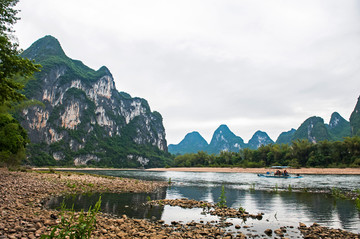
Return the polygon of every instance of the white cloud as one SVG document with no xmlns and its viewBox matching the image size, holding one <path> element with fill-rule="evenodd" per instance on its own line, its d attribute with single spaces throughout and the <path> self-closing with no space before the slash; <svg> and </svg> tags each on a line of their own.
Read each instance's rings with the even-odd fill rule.
<svg viewBox="0 0 360 239">
<path fill-rule="evenodd" d="M 169 143 L 177 143 L 189 132 L 197 130 L 209 141 L 214 130 L 221 124 L 228 124 L 230 129 L 247 141 L 257 129 L 265 131 L 275 140 L 280 133 L 299 126 L 306 118 L 315 115 L 321 116 L 327 121 L 333 111 L 338 111 L 343 117 L 348 119 L 359 95 L 360 57 L 360 3 L 356 0 L 273 0 L 207 0 L 152 0 L 105 0 L 100 2 L 92 0 L 21 0 L 18 5 L 21 19 L 16 26 L 16 33 L 23 49 L 36 40 L 48 34 L 58 38 L 69 57 L 81 60 L 95 70 L 105 64 L 113 73 L 118 90 L 148 99 L 152 109 L 160 112 L 163 116 Z"/>
</svg>

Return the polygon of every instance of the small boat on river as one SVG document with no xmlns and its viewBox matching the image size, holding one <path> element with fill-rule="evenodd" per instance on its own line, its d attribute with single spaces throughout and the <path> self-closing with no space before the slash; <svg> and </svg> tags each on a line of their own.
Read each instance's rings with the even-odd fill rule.
<svg viewBox="0 0 360 239">
<path fill-rule="evenodd" d="M 290 175 L 287 171 L 288 166 L 273 166 L 270 168 L 274 169 L 278 169 L 275 173 L 272 173 L 268 172 L 265 174 L 256 174 L 260 177 L 275 178 L 301 178 L 303 177 L 298 174 L 296 175 Z M 279 169 L 285 169 L 284 172 L 281 172 Z"/>
<path fill-rule="evenodd" d="M 301 178 L 304 176 L 296 175 L 282 175 L 266 174 L 256 174 L 260 177 L 273 178 Z"/>
</svg>

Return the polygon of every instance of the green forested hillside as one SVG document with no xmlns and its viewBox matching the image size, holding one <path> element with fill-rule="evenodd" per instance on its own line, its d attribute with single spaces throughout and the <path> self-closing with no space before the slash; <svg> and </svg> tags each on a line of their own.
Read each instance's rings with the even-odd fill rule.
<svg viewBox="0 0 360 239">
<path fill-rule="evenodd" d="M 355 108 L 350 117 L 351 133 L 354 136 L 360 136 L 360 97 L 359 97 L 356 105 Z"/>
<path fill-rule="evenodd" d="M 307 119 L 296 131 L 293 136 L 292 140 L 304 139 L 308 140 L 313 143 L 325 140 L 331 140 L 331 137 L 326 127 L 322 118 L 314 116 Z"/>
<path fill-rule="evenodd" d="M 199 133 L 195 131 L 195 132 L 188 133 L 182 141 L 178 144 L 177 145 L 171 144 L 168 147 L 169 152 L 176 155 L 176 154 L 195 153 L 199 151 L 205 151 L 207 150 L 208 144 L 206 141 Z"/>
<path fill-rule="evenodd" d="M 279 136 L 276 141 L 276 144 L 290 144 L 293 137 L 296 131 L 295 129 L 291 129 L 291 130 L 286 132 L 282 132 Z"/>
<path fill-rule="evenodd" d="M 326 125 L 332 140 L 337 141 L 341 141 L 346 137 L 350 137 L 351 135 L 351 131 L 350 122 L 349 122 L 342 117 L 339 113 L 335 112 L 334 112 L 331 117 L 329 125 Z"/>
<path fill-rule="evenodd" d="M 305 140 L 294 140 L 291 145 L 285 144 L 276 144 L 264 145 L 255 150 L 246 148 L 236 152 L 222 152 L 218 155 L 210 155 L 204 152 L 199 152 L 196 154 L 188 154 L 177 156 L 174 160 L 174 166 L 179 167 L 210 166 L 217 167 L 221 166 L 256 167 L 265 167 L 279 165 L 298 167 L 360 167 L 360 137 L 348 137 L 343 141 L 338 141 L 332 142 L 326 141 L 321 141 L 315 144 Z"/>
</svg>

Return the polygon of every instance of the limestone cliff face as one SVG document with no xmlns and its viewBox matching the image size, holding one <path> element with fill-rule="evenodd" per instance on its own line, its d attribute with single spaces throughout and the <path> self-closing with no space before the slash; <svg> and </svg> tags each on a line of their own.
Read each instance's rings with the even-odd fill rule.
<svg viewBox="0 0 360 239">
<path fill-rule="evenodd" d="M 357 102 L 357 103 L 350 117 L 351 133 L 352 136 L 360 136 L 360 95 Z"/>
<path fill-rule="evenodd" d="M 100 162 L 105 158 L 116 166 L 142 166 L 151 165 L 151 159 L 147 158 L 145 150 L 151 150 L 167 152 L 167 146 L 161 114 L 152 112 L 146 100 L 139 98 L 133 98 L 125 93 L 121 93 L 116 90 L 114 80 L 109 70 L 105 66 L 96 71 L 85 66 L 79 61 L 72 60 L 66 56 L 57 40 L 49 35 L 36 42 L 22 55 L 43 65 L 42 71 L 35 75 L 35 79 L 29 83 L 26 89 L 26 96 L 40 101 L 45 105 L 40 105 L 24 110 L 22 117 L 22 124 L 28 131 L 31 142 L 36 145 L 45 144 L 43 150 L 57 160 L 73 160 L 75 164 L 84 164 L 88 162 Z M 109 150 L 113 151 L 110 156 Z"/>
</svg>

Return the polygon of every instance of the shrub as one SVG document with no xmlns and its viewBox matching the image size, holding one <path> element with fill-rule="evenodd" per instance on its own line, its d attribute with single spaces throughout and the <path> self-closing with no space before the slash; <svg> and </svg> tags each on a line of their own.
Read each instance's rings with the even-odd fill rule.
<svg viewBox="0 0 360 239">
<path fill-rule="evenodd" d="M 222 191 L 220 196 L 219 199 L 220 200 L 216 205 L 221 208 L 225 208 L 227 207 L 226 202 L 226 198 L 224 186 L 222 186 Z"/>
</svg>

